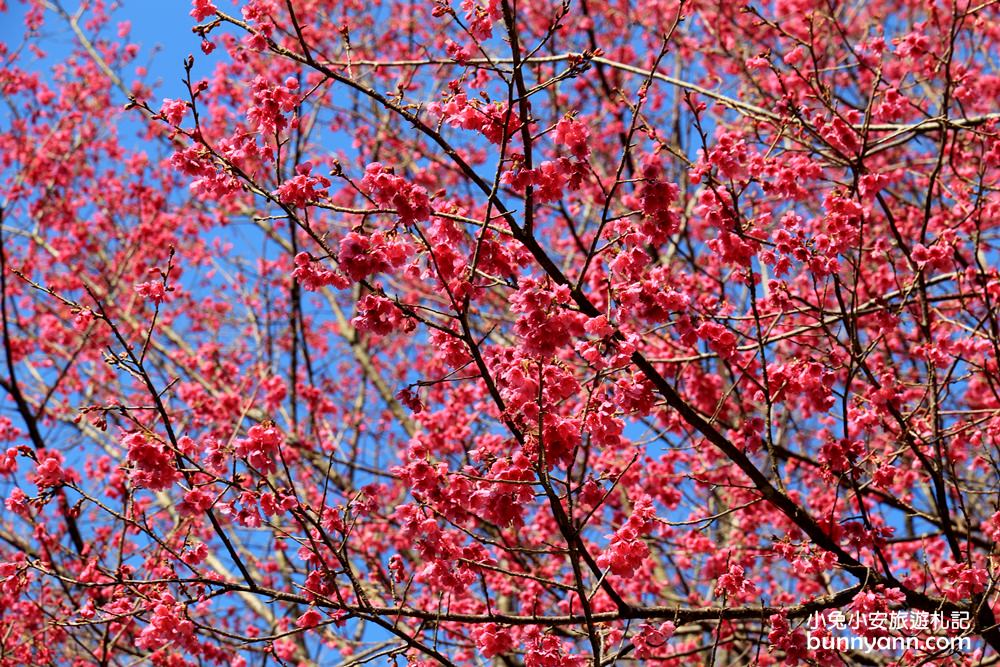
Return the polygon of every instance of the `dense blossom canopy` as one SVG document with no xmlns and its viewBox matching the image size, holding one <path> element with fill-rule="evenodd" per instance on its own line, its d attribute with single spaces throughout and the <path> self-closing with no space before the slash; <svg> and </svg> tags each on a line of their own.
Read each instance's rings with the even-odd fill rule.
<svg viewBox="0 0 1000 667">
<path fill-rule="evenodd" d="M 133 0 L 0 0 L 1 21 L 24 20 L 0 46 L 0 217 L 0 441 L 0 665 L 484 665 L 539 667 L 627 664 L 994 664 L 1000 657 L 1000 553 L 1000 237 L 1000 5 L 990 0 L 766 0 L 193 0 L 188 40 L 194 53 L 160 86 L 123 18 Z M 969 643 L 952 651 L 927 643 L 881 652 L 815 646 L 833 615 L 861 617 L 855 637 L 886 637 L 885 616 L 900 611 L 968 621 Z M 915 637 L 963 634 L 922 625 Z"/>
</svg>

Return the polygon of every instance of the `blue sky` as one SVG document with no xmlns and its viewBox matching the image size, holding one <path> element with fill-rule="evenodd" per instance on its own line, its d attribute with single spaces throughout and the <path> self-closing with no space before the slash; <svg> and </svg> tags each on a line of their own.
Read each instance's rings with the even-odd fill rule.
<svg viewBox="0 0 1000 667">
<path fill-rule="evenodd" d="M 155 85 L 158 95 L 162 97 L 181 96 L 180 78 L 183 74 L 183 59 L 189 55 L 195 55 L 196 62 L 210 60 L 200 51 L 200 38 L 190 30 L 196 23 L 189 14 L 191 7 L 190 0 L 144 0 L 140 2 L 130 2 L 113 13 L 112 31 L 120 21 L 130 21 L 132 28 L 130 41 L 139 45 L 141 54 L 137 63 L 148 67 L 148 82 Z M 26 6 L 22 0 L 8 0 L 8 13 L 0 15 L 0 40 L 10 46 L 19 45 L 23 36 Z M 49 14 L 44 27 L 45 44 L 54 63 L 73 46 L 74 35 L 55 15 Z M 71 14 L 80 4 L 75 0 L 63 0 L 63 5 Z M 117 34 L 111 33 L 107 37 L 117 39 Z"/>
</svg>

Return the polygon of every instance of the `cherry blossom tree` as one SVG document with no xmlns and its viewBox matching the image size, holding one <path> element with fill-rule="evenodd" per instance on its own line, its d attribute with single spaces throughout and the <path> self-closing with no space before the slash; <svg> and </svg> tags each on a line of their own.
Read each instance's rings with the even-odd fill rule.
<svg viewBox="0 0 1000 667">
<path fill-rule="evenodd" d="M 131 2 L 32 0 L 22 7 L 25 37 L 0 43 L 0 233 L 0 441 L 0 665 L 504 665 L 995 664 L 1000 658 L 997 539 L 1000 535 L 1000 133 L 1000 6 L 992 0 L 781 0 L 743 5 L 725 0 L 194 0 L 191 11 L 191 51 L 172 81 L 156 86 L 123 18 Z M 861 618 L 853 634 L 872 640 L 892 634 L 884 619 L 899 611 L 946 621 L 904 629 L 909 637 L 968 636 L 961 650 L 926 642 L 887 652 L 815 647 L 832 616 Z"/>
</svg>

